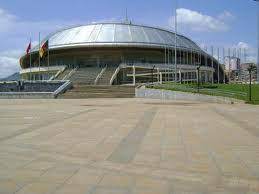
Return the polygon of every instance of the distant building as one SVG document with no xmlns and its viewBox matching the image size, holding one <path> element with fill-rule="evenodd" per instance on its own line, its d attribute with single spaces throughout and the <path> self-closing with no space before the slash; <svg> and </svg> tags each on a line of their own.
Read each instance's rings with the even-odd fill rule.
<svg viewBox="0 0 259 194">
<path fill-rule="evenodd" d="M 249 75 L 248 68 L 252 65 L 256 67 L 256 64 L 254 63 L 244 63 L 240 65 L 240 80 L 244 82 L 248 82 L 250 78 L 249 79 Z M 254 71 L 253 73 L 252 71 L 252 79 L 253 83 L 255 80 L 256 82 L 257 74 L 256 72 L 258 71 Z"/>
<path fill-rule="evenodd" d="M 240 62 L 241 62 L 240 58 L 232 56 L 226 56 L 224 60 L 225 70 L 226 75 L 230 78 L 230 81 L 239 81 L 240 79 Z"/>
<path fill-rule="evenodd" d="M 224 61 L 225 65 L 225 70 L 228 71 L 236 71 L 240 70 L 240 58 L 236 57 L 231 56 L 233 57 L 226 56 Z"/>
</svg>

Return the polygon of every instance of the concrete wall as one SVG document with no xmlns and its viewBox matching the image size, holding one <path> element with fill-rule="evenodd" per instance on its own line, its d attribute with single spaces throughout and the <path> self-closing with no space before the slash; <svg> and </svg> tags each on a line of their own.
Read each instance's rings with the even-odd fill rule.
<svg viewBox="0 0 259 194">
<path fill-rule="evenodd" d="M 146 86 L 141 86 L 143 87 L 136 88 L 135 95 L 135 97 L 142 98 L 151 98 L 155 99 L 172 100 L 177 100 L 192 101 L 196 101 L 214 103 L 225 103 L 229 104 L 234 103 L 244 103 L 244 101 L 239 100 L 231 98 L 226 97 L 214 96 L 199 94 L 190 93 L 184 92 L 174 91 L 155 89 L 151 89 L 144 87 Z"/>
<path fill-rule="evenodd" d="M 50 99 L 55 97 L 52 93 L 42 92 L 29 92 L 31 93 L 25 92 L 10 92 L 6 93 L 0 93 L 0 99 Z"/>
<path fill-rule="evenodd" d="M 18 82 L 12 81 L 14 82 L 0 82 L 0 92 L 53 92 L 56 90 L 66 82 L 64 81 L 36 81 L 30 82 L 26 81 L 20 82 L 20 87 Z"/>
<path fill-rule="evenodd" d="M 49 82 L 26 82 L 24 83 L 26 87 L 23 88 L 23 90 L 17 90 L 17 83 L 15 82 L 11 82 L 7 83 L 7 82 L 0 83 L 0 99 L 40 99 L 55 98 L 60 94 L 71 88 L 72 84 L 70 81 L 53 81 Z"/>
</svg>

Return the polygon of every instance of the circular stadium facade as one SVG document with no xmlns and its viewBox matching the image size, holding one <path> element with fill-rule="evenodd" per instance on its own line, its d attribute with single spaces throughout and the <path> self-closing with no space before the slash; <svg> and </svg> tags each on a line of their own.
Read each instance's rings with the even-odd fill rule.
<svg viewBox="0 0 259 194">
<path fill-rule="evenodd" d="M 178 81 L 195 81 L 197 78 L 197 66 L 200 66 L 200 75 L 201 81 L 208 82 L 212 82 L 218 80 L 218 68 L 220 83 L 223 79 L 223 70 L 216 60 L 205 52 L 194 42 L 185 36 L 177 34 L 171 31 L 159 28 L 128 23 L 97 23 L 64 29 L 49 35 L 43 40 L 41 44 L 48 40 L 49 46 L 49 55 L 39 61 L 39 46 L 34 47 L 31 52 L 31 64 L 29 55 L 22 56 L 21 61 L 21 74 L 23 79 L 39 80 L 44 79 L 69 79 L 75 82 L 84 82 L 88 84 L 124 84 L 154 81 L 170 81 L 175 80 L 175 74 Z M 175 47 L 177 51 L 176 56 L 177 60 L 175 69 Z"/>
</svg>

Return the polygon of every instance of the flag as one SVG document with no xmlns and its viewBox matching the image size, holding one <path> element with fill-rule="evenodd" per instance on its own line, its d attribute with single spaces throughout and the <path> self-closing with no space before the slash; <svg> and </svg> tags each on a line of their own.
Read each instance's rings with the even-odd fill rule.
<svg viewBox="0 0 259 194">
<path fill-rule="evenodd" d="M 23 63 L 23 57 L 21 57 L 19 61 L 20 65 L 21 67 Z"/>
<path fill-rule="evenodd" d="M 31 41 L 27 47 L 26 52 L 27 56 L 30 52 L 31 50 Z"/>
<path fill-rule="evenodd" d="M 47 53 L 49 45 L 48 44 L 48 39 L 41 47 L 39 51 L 40 58 L 43 58 L 46 53 Z"/>
</svg>

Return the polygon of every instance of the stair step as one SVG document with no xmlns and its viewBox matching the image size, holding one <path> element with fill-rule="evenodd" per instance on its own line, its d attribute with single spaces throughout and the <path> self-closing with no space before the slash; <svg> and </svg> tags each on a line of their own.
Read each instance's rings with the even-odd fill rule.
<svg viewBox="0 0 259 194">
<path fill-rule="evenodd" d="M 131 98 L 135 96 L 135 88 L 131 86 L 102 86 L 78 85 L 74 85 L 74 87 L 70 90 L 58 97 L 61 98 L 73 98 L 77 99 L 84 98 Z"/>
<path fill-rule="evenodd" d="M 89 84 L 94 84 L 94 82 L 99 73 L 100 73 L 101 69 L 102 68 L 96 67 L 85 67 L 77 69 L 77 71 L 71 76 L 70 80 L 75 84 L 86 84 L 91 85 Z"/>
<path fill-rule="evenodd" d="M 110 85 L 110 81 L 112 77 L 112 76 L 114 73 L 116 69 L 116 67 L 107 67 L 105 71 L 104 71 L 102 75 L 99 79 L 97 83 L 99 85 Z"/>
</svg>

